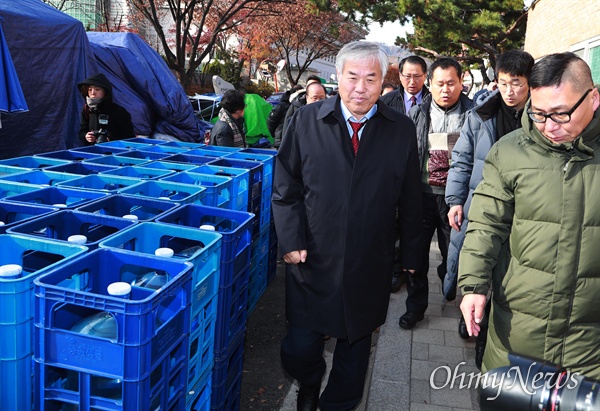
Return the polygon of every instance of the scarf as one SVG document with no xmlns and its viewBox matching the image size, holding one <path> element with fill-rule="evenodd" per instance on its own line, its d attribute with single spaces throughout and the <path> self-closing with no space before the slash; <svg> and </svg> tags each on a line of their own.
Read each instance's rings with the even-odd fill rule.
<svg viewBox="0 0 600 411">
<path fill-rule="evenodd" d="M 233 139 L 234 147 L 246 147 L 246 143 L 245 138 L 236 121 L 231 116 L 229 112 L 223 108 L 221 108 L 218 115 L 218 119 L 224 122 L 229 125 L 232 130 L 233 134 Z"/>
<path fill-rule="evenodd" d="M 86 97 L 86 102 L 89 108 L 94 109 L 102 102 L 103 98 L 94 98 Z"/>
</svg>

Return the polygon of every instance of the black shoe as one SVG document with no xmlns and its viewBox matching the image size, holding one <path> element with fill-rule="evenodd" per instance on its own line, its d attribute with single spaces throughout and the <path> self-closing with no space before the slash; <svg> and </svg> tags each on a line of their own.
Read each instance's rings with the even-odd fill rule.
<svg viewBox="0 0 600 411">
<path fill-rule="evenodd" d="M 297 401 L 297 411 L 317 411 L 318 404 L 320 392 L 320 383 L 315 385 L 301 385 L 298 392 Z"/>
<path fill-rule="evenodd" d="M 397 293 L 405 282 L 405 277 L 403 272 L 394 272 L 392 276 L 391 287 L 391 292 L 393 293 Z"/>
<path fill-rule="evenodd" d="M 459 335 L 462 339 L 466 340 L 470 338 L 465 321 L 464 317 L 462 315 L 459 321 L 458 330 Z"/>
<path fill-rule="evenodd" d="M 414 328 L 417 323 L 418 322 L 424 319 L 424 314 L 422 313 L 411 312 L 409 311 L 402 315 L 399 320 L 399 326 L 404 329 L 410 329 Z"/>
</svg>

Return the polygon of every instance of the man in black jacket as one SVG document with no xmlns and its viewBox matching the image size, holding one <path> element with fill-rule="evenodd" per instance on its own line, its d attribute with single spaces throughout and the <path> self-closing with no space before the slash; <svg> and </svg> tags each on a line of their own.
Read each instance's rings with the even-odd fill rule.
<svg viewBox="0 0 600 411">
<path fill-rule="evenodd" d="M 77 85 L 86 101 L 80 116 L 80 127 L 78 135 L 81 142 L 87 145 L 92 145 L 98 142 L 102 142 L 132 138 L 135 136 L 130 114 L 127 110 L 113 101 L 113 94 L 112 85 L 103 73 L 97 73 Z"/>
</svg>

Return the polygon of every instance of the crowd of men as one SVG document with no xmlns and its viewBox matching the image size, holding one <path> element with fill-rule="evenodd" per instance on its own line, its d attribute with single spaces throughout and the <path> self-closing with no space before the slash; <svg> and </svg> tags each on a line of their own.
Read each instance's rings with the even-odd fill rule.
<svg viewBox="0 0 600 411">
<path fill-rule="evenodd" d="M 587 63 L 573 53 L 556 53 L 535 62 L 525 51 L 508 51 L 499 57 L 495 68 L 496 89 L 484 92 L 473 101 L 463 93 L 462 66 L 449 56 L 437 59 L 429 66 L 415 55 L 400 61 L 400 87 L 382 87 L 389 60 L 379 44 L 361 41 L 344 45 L 337 57 L 338 96 L 319 99 L 296 109 L 285 122 L 274 175 L 272 207 L 280 250 L 286 265 L 286 316 L 289 326 L 281 348 L 282 366 L 300 385 L 296 407 L 302 411 L 350 411 L 360 404 L 368 366 L 372 332 L 386 321 L 390 292 L 397 292 L 405 282 L 407 289 L 406 311 L 399 319 L 400 328 L 410 330 L 423 319 L 428 303 L 429 246 L 435 233 L 443 260 L 436 269 L 447 300 L 455 299 L 459 287 L 462 295 L 460 333 L 463 338 L 477 337 L 477 363 L 484 372 L 507 364 L 510 351 L 549 361 L 594 379 L 600 379 L 600 259 L 600 196 L 597 188 L 600 183 L 600 94 Z M 332 368 L 323 391 L 321 387 L 325 372 L 324 341 L 328 336 L 336 339 Z"/>
</svg>

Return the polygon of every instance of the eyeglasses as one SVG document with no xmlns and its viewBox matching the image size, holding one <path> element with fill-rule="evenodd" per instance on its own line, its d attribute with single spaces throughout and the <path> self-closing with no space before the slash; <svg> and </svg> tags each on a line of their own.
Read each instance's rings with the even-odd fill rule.
<svg viewBox="0 0 600 411">
<path fill-rule="evenodd" d="M 527 84 L 522 84 L 517 81 L 513 81 L 515 82 L 507 83 L 498 83 L 497 85 L 499 89 L 503 90 L 507 90 L 508 88 L 509 87 L 514 90 L 519 89 L 525 86 Z"/>
<path fill-rule="evenodd" d="M 423 75 L 408 75 L 400 74 L 401 77 L 409 81 L 409 82 L 412 80 L 417 81 L 424 77 L 424 73 Z"/>
<path fill-rule="evenodd" d="M 555 112 L 548 114 L 543 113 L 539 112 L 534 112 L 530 110 L 527 110 L 527 113 L 532 120 L 537 123 L 545 123 L 548 118 L 552 119 L 553 122 L 560 124 L 567 123 L 571 120 L 571 116 L 574 112 L 582 103 L 586 97 L 593 89 L 593 88 L 586 91 L 576 104 L 572 108 L 572 109 L 566 112 Z M 531 101 L 529 105 L 531 108 Z"/>
</svg>

